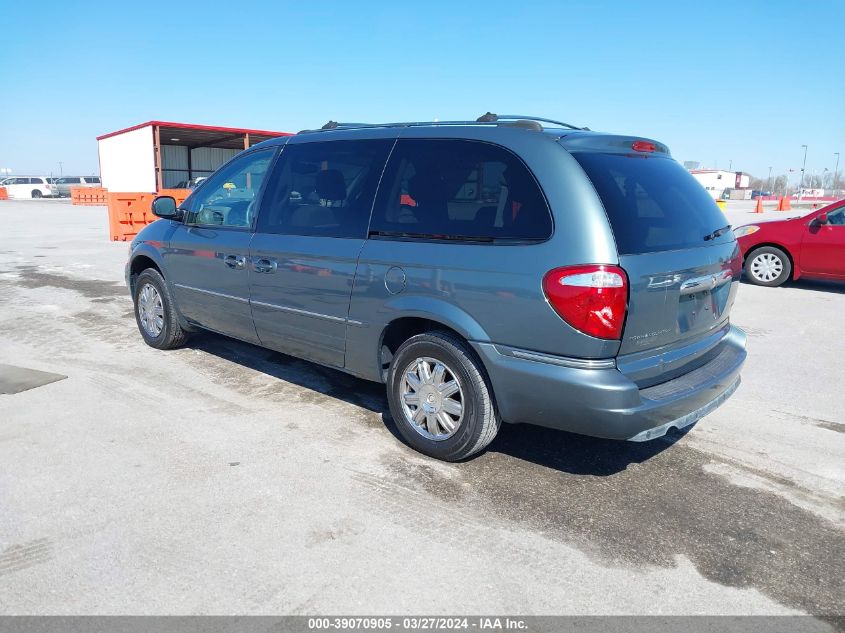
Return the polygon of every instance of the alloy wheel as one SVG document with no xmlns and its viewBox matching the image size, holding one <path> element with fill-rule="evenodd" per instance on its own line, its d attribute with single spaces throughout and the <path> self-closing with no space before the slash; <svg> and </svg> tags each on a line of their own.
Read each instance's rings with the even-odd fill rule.
<svg viewBox="0 0 845 633">
<path fill-rule="evenodd" d="M 452 369 L 442 361 L 428 357 L 420 357 L 407 365 L 402 374 L 400 382 L 400 399 L 403 413 L 414 430 L 427 439 L 441 441 L 453 436 L 460 426 L 464 416 L 464 397 L 463 388 L 458 377 Z"/>
<path fill-rule="evenodd" d="M 164 325 L 164 319 L 162 299 L 156 288 L 150 284 L 145 284 L 141 289 L 138 296 L 138 309 L 140 322 L 146 333 L 151 337 L 156 338 L 160 335 Z"/>
</svg>

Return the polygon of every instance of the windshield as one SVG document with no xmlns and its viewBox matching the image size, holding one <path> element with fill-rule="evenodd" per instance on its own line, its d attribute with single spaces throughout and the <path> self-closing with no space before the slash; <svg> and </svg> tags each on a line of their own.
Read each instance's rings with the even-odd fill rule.
<svg viewBox="0 0 845 633">
<path fill-rule="evenodd" d="M 734 239 L 730 231 L 718 232 L 730 223 L 708 193 L 683 167 L 671 158 L 638 154 L 617 154 L 589 152 L 577 152 L 572 154 L 588 175 L 602 200 L 612 227 L 620 254 L 636 254 L 698 247 Z"/>
</svg>

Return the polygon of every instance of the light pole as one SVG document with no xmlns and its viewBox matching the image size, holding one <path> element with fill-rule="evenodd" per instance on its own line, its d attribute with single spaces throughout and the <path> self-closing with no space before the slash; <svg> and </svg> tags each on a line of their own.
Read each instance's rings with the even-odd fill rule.
<svg viewBox="0 0 845 633">
<path fill-rule="evenodd" d="M 63 169 L 62 167 L 63 165 L 62 161 L 60 161 L 58 162 L 60 169 L 60 178 L 63 174 Z"/>
<path fill-rule="evenodd" d="M 768 176 L 767 187 L 767 191 L 771 192 L 772 190 L 772 180 L 771 178 L 772 168 L 771 165 L 768 169 L 769 171 Z"/>
<path fill-rule="evenodd" d="M 833 153 L 836 157 L 836 165 L 834 170 L 833 179 L 833 183 L 834 195 L 838 195 L 836 193 L 838 190 L 838 169 L 840 153 L 838 152 Z"/>
<path fill-rule="evenodd" d="M 801 171 L 801 178 L 799 187 L 798 198 L 800 200 L 802 196 L 806 163 L 807 151 L 808 148 L 807 145 L 801 145 L 804 149 L 804 156 L 803 163 Z"/>
</svg>

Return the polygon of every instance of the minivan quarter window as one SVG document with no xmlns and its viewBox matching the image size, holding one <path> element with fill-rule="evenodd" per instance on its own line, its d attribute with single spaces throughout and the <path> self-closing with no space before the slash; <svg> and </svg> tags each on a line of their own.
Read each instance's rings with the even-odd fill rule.
<svg viewBox="0 0 845 633">
<path fill-rule="evenodd" d="M 274 147 L 242 155 L 230 162 L 214 175 L 196 196 L 192 196 L 185 218 L 185 224 L 194 225 L 246 228 L 251 226 L 261 185 L 275 153 Z"/>
<path fill-rule="evenodd" d="M 549 208 L 535 179 L 520 159 L 504 148 L 488 143 L 466 140 L 440 139 L 400 139 L 392 154 L 381 186 L 370 229 L 371 234 L 466 240 L 545 240 L 552 234 L 552 222 Z"/>
<path fill-rule="evenodd" d="M 384 138 L 352 141 L 336 141 L 289 145 L 285 147 L 269 180 L 256 231 L 263 233 L 362 239 L 366 236 L 367 226 L 378 182 L 393 141 Z"/>
</svg>

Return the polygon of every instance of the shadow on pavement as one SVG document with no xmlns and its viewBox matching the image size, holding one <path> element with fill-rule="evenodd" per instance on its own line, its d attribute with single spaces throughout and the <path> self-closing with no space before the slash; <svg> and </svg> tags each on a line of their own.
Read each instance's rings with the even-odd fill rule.
<svg viewBox="0 0 845 633">
<path fill-rule="evenodd" d="M 629 465 L 643 463 L 670 447 L 693 427 L 688 427 L 681 432 L 676 431 L 662 438 L 646 442 L 629 442 L 594 438 L 531 425 L 513 424 L 504 424 L 494 442 L 488 447 L 487 452 L 503 454 L 562 472 L 580 475 L 607 476 L 626 470 Z"/>
<path fill-rule="evenodd" d="M 625 470 L 631 463 L 642 463 L 671 446 L 683 434 L 679 433 L 649 442 L 637 443 L 598 439 L 524 424 L 503 424 L 496 440 L 488 447 L 487 452 L 498 453 L 567 473 L 606 476 Z M 188 346 L 284 381 L 348 403 L 379 415 L 385 428 L 400 441 L 403 441 L 389 412 L 384 385 L 357 378 L 341 371 L 211 333 L 197 333 L 190 338 Z"/>
<path fill-rule="evenodd" d="M 803 278 L 796 281 L 790 281 L 785 283 L 781 288 L 790 288 L 838 294 L 845 294 L 845 283 L 833 281 L 810 279 Z M 742 283 L 751 286 L 756 284 L 747 281 L 743 275 Z M 768 288 L 768 290 L 776 291 L 780 288 Z"/>
</svg>

